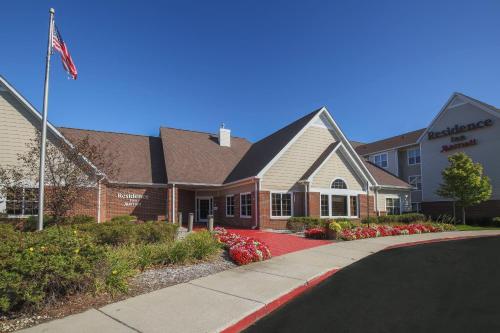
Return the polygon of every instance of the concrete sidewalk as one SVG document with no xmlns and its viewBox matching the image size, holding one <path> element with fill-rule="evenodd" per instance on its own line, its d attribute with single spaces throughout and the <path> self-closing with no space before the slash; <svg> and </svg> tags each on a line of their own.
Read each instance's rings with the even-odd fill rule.
<svg viewBox="0 0 500 333">
<path fill-rule="evenodd" d="M 444 239 L 500 235 L 500 230 L 482 231 L 452 232 L 376 238 L 345 242 L 334 243 L 280 256 L 267 261 L 240 267 L 128 299 L 96 309 L 39 325 L 20 332 L 203 332 L 219 332 L 237 323 L 241 320 L 268 307 L 274 301 L 310 284 L 314 279 L 334 270 L 342 268 L 371 254 L 393 246 Z"/>
</svg>

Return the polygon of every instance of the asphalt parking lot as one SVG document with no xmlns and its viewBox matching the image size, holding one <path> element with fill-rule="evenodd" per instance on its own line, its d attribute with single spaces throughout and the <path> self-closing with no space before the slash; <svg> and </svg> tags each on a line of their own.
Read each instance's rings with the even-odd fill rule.
<svg viewBox="0 0 500 333">
<path fill-rule="evenodd" d="M 500 332 L 500 237 L 488 237 L 420 245 L 383 251 L 368 257 L 343 269 L 324 282 L 249 327 L 245 332 L 453 332 Z"/>
</svg>

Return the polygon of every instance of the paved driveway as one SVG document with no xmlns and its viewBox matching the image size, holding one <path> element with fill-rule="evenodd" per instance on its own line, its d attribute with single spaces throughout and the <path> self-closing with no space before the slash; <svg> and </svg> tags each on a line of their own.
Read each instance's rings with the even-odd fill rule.
<svg viewBox="0 0 500 333">
<path fill-rule="evenodd" d="M 500 237 L 490 237 L 420 245 L 383 251 L 361 260 L 346 267 L 315 288 L 292 301 L 247 329 L 248 332 L 416 332 L 500 332 L 500 309 L 498 299 L 500 292 L 500 258 L 498 254 L 500 247 Z"/>
<path fill-rule="evenodd" d="M 274 257 L 286 254 L 319 246 L 332 243 L 331 241 L 325 240 L 319 240 L 309 239 L 297 236 L 297 235 L 260 230 L 240 229 L 235 229 L 227 228 L 232 232 L 236 233 L 242 236 L 252 237 L 261 241 L 267 244 L 271 251 L 272 256 Z"/>
</svg>

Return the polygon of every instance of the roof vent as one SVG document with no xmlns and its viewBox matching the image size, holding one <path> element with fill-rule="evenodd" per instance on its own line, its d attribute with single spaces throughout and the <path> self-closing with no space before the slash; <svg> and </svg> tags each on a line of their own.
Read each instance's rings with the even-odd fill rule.
<svg viewBox="0 0 500 333">
<path fill-rule="evenodd" d="M 222 123 L 220 128 L 219 131 L 219 137 L 218 135 L 219 141 L 219 145 L 223 147 L 230 147 L 231 145 L 231 133 L 230 129 L 226 129 L 224 123 Z"/>
</svg>

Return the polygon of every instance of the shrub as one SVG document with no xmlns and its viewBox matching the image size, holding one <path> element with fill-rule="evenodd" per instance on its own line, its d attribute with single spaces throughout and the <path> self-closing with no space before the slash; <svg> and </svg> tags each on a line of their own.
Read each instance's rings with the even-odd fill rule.
<svg viewBox="0 0 500 333">
<path fill-rule="evenodd" d="M 73 224 L 79 224 L 96 223 L 96 221 L 94 218 L 94 217 L 86 215 L 76 215 L 68 219 L 68 223 Z"/>
<path fill-rule="evenodd" d="M 191 252 L 191 256 L 195 259 L 200 260 L 205 259 L 215 254 L 219 251 L 221 247 L 217 241 L 210 232 L 206 231 L 201 231 L 199 232 L 191 233 L 184 240 L 187 244 Z"/>
<path fill-rule="evenodd" d="M 287 229 L 288 229 L 295 232 L 300 232 L 305 230 L 311 228 L 322 226 L 327 226 L 327 224 L 331 221 L 328 219 L 324 219 L 309 217 L 292 217 L 288 219 L 287 224 Z"/>
<path fill-rule="evenodd" d="M 342 230 L 345 229 L 351 229 L 355 226 L 354 225 L 351 221 L 347 220 L 335 220 L 340 226 Z"/>
<path fill-rule="evenodd" d="M 337 222 L 334 221 L 329 224 L 329 229 L 335 232 L 339 232 L 343 229 L 341 225 Z"/>
<path fill-rule="evenodd" d="M 2 225 L 0 247 L 0 310 L 4 312 L 24 306 L 37 305 L 49 299 L 79 291 L 92 290 L 95 286 L 96 275 L 95 268 L 101 263 L 105 256 L 104 249 L 95 245 L 90 236 L 71 229 L 58 227 L 50 228 L 38 233 L 22 233 L 14 231 L 8 227 Z"/>
<path fill-rule="evenodd" d="M 500 217 L 496 217 L 492 219 L 492 225 L 495 227 L 500 227 Z"/>
<path fill-rule="evenodd" d="M 178 226 L 173 224 L 161 222 L 149 222 L 141 224 L 131 222 L 107 223 L 78 225 L 74 227 L 92 234 L 98 244 L 115 246 L 129 244 L 149 243 L 166 242 L 170 242 L 174 240 L 176 235 Z"/>
<path fill-rule="evenodd" d="M 125 223 L 137 221 L 137 219 L 135 216 L 127 215 L 120 215 L 122 216 L 117 216 L 112 218 L 110 222 L 115 223 Z"/>
<path fill-rule="evenodd" d="M 22 224 L 21 229 L 23 231 L 36 231 L 38 226 L 38 216 L 36 215 L 32 215 L 34 216 L 29 216 L 26 221 Z M 48 215 L 44 215 L 44 229 L 56 225 L 55 221 L 52 217 Z"/>
<path fill-rule="evenodd" d="M 306 238 L 319 239 L 325 239 L 327 236 L 325 228 L 321 227 L 314 227 L 316 228 L 311 228 L 307 230 L 306 230 L 304 234 Z"/>
</svg>

